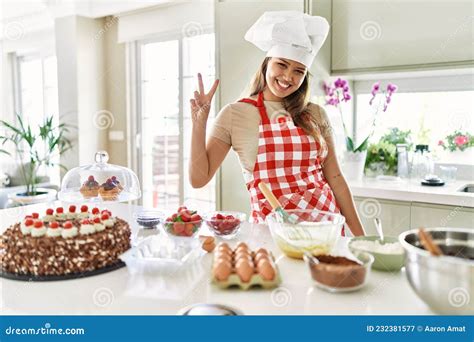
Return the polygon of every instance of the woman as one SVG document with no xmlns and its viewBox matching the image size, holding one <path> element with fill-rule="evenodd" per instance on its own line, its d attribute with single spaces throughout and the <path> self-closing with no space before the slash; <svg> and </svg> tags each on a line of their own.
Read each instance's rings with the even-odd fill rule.
<svg viewBox="0 0 474 342">
<path fill-rule="evenodd" d="M 326 19 L 292 11 L 277 12 L 266 12 L 248 31 L 245 38 L 268 53 L 251 84 L 249 97 L 225 106 L 218 115 L 206 145 L 206 125 L 212 99 L 220 81 L 216 80 L 208 93 L 204 91 L 202 76 L 198 74 L 199 90 L 194 92 L 194 99 L 190 99 L 193 124 L 190 165 L 190 182 L 193 187 L 202 187 L 210 181 L 231 147 L 237 152 L 251 198 L 252 216 L 253 222 L 261 223 L 272 209 L 257 186 L 261 182 L 266 182 L 285 209 L 315 209 L 340 213 L 345 216 L 347 224 L 353 235 L 364 235 L 364 230 L 356 211 L 351 193 L 338 165 L 329 123 L 323 108 L 309 102 L 310 93 L 308 69 L 327 36 L 329 26 Z"/>
</svg>

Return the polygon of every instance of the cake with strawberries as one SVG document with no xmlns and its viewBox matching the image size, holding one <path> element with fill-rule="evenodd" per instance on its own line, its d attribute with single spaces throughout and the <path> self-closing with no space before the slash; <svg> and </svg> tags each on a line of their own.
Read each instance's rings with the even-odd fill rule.
<svg viewBox="0 0 474 342">
<path fill-rule="evenodd" d="M 128 223 L 124 220 L 113 216 L 110 211 L 93 208 L 89 210 L 88 206 L 84 205 L 77 210 L 76 206 L 72 205 L 66 210 L 62 207 L 47 209 L 44 216 L 40 217 L 39 213 L 33 213 L 23 218 L 21 222 L 15 223 L 2 234 L 0 240 L 0 262 L 1 271 L 11 274 L 29 276 L 58 276 L 80 274 L 101 269 L 120 263 L 119 256 L 131 247 L 130 242 L 131 231 Z"/>
</svg>

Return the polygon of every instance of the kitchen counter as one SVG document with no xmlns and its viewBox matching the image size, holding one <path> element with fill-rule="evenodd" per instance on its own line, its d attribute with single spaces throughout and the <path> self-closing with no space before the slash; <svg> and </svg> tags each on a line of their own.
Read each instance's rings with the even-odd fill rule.
<svg viewBox="0 0 474 342">
<path fill-rule="evenodd" d="M 354 197 L 367 197 L 381 199 L 410 202 L 415 202 L 467 207 L 474 208 L 474 193 L 469 193 L 456 191 L 466 184 L 473 184 L 474 181 L 464 180 L 458 180 L 451 183 L 447 183 L 443 186 L 422 186 L 419 180 L 402 180 L 398 181 L 380 180 L 366 177 L 359 181 L 347 181 Z"/>
<path fill-rule="evenodd" d="M 170 272 L 158 274 L 131 274 L 124 268 L 104 274 L 80 279 L 49 282 L 25 282 L 0 279 L 2 315 L 65 315 L 114 315 L 118 314 L 145 315 L 175 314 L 182 308 L 195 303 L 217 303 L 229 305 L 239 309 L 248 315 L 388 315 L 420 315 L 433 314 L 425 304 L 419 299 L 411 288 L 403 271 L 396 273 L 372 271 L 368 285 L 360 291 L 342 294 L 333 294 L 314 287 L 305 264 L 301 261 L 288 258 L 282 254 L 273 242 L 267 226 L 245 223 L 238 237 L 230 242 L 231 246 L 243 240 L 252 248 L 265 247 L 273 252 L 282 277 L 282 283 L 279 288 L 271 290 L 255 289 L 244 291 L 235 289 L 223 291 L 210 283 L 211 254 L 207 254 L 188 267 Z M 25 207 L 0 210 L 1 231 L 28 213 L 46 211 L 46 203 Z M 131 219 L 136 206 L 115 203 L 105 206 L 130 222 L 134 242 L 145 233 L 154 232 L 140 230 L 135 222 Z M 339 245 L 342 250 L 346 251 L 347 238 L 341 238 Z"/>
</svg>

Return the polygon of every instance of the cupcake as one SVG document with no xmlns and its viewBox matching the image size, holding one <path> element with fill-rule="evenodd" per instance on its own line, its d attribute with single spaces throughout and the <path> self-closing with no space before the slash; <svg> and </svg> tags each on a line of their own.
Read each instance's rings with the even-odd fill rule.
<svg viewBox="0 0 474 342">
<path fill-rule="evenodd" d="M 93 198 L 98 196 L 99 188 L 99 184 L 94 178 L 94 176 L 90 175 L 86 181 L 83 184 L 80 189 L 80 192 L 84 198 L 88 199 L 89 198 Z"/>
<path fill-rule="evenodd" d="M 76 236 L 78 233 L 77 227 L 74 226 L 71 221 L 66 221 L 65 223 L 64 221 L 63 228 L 61 234 L 62 237 L 65 238 L 70 238 Z"/>
<path fill-rule="evenodd" d="M 35 221 L 31 230 L 31 236 L 34 237 L 40 237 L 46 234 L 46 228 L 44 225 L 42 221 Z"/>
<path fill-rule="evenodd" d="M 121 191 L 115 182 L 110 178 L 108 180 L 99 187 L 99 194 L 102 198 L 103 200 L 110 201 L 114 201 L 118 199 L 118 196 Z"/>
<path fill-rule="evenodd" d="M 56 237 L 61 236 L 62 229 L 60 227 L 58 222 L 54 221 L 49 223 L 49 227 L 47 228 L 46 235 L 49 237 Z"/>
</svg>

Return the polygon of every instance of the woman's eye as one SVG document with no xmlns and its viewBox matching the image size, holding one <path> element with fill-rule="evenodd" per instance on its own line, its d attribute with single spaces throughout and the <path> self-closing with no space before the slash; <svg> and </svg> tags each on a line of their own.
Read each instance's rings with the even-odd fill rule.
<svg viewBox="0 0 474 342">
<path fill-rule="evenodd" d="M 282 67 L 286 67 L 286 65 L 282 63 L 278 63 L 279 66 Z"/>
<path fill-rule="evenodd" d="M 300 70 L 297 70 L 297 73 L 301 74 L 299 75 L 304 75 L 304 72 Z"/>
</svg>

